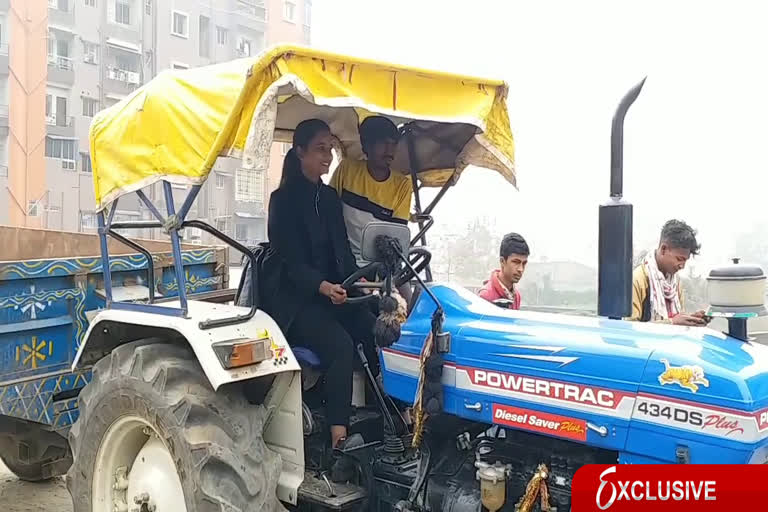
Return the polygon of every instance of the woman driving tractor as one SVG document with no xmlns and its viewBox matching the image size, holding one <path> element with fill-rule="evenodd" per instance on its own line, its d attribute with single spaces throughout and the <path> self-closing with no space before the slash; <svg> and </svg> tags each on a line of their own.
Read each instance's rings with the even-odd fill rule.
<svg viewBox="0 0 768 512">
<path fill-rule="evenodd" d="M 291 345 L 305 347 L 316 353 L 326 370 L 326 399 L 332 446 L 341 449 L 346 438 L 352 399 L 353 354 L 356 343 L 361 342 L 369 350 L 373 350 L 373 329 L 376 319 L 369 309 L 346 303 L 347 293 L 340 283 L 358 269 L 348 241 L 340 200 L 335 191 L 322 183 L 321 176 L 328 173 L 332 158 L 332 134 L 327 124 L 319 119 L 309 119 L 298 124 L 293 135 L 293 147 L 285 157 L 280 186 L 270 197 L 268 229 L 269 239 L 283 265 L 278 292 L 266 298 L 265 309 L 286 333 Z M 371 362 L 379 361 L 374 352 Z"/>
</svg>

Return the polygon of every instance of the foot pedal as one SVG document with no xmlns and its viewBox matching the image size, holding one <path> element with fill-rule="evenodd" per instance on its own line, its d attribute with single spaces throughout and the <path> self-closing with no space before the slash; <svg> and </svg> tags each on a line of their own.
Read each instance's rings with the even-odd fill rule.
<svg viewBox="0 0 768 512">
<path fill-rule="evenodd" d="M 328 473 L 323 476 L 317 475 L 313 473 L 306 472 L 303 482 L 298 491 L 298 498 L 299 502 L 305 502 L 320 505 L 332 510 L 345 510 L 354 509 L 359 510 L 362 503 L 367 497 L 367 493 L 363 488 L 353 484 L 332 482 Z"/>
</svg>

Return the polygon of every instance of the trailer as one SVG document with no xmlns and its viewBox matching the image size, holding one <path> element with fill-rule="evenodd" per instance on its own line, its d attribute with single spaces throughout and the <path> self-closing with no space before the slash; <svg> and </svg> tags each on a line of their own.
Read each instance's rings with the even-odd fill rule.
<svg viewBox="0 0 768 512">
<path fill-rule="evenodd" d="M 65 474 L 72 462 L 66 437 L 70 427 L 78 417 L 78 393 L 91 380 L 92 370 L 89 365 L 72 370 L 72 364 L 91 320 L 97 312 L 107 307 L 99 235 L 0 226 L 0 239 L 3 245 L 0 257 L 0 458 L 21 480 L 38 481 Z M 109 242 L 113 300 L 137 303 L 147 302 L 150 296 L 159 303 L 179 296 L 170 242 L 141 240 L 141 247 L 115 232 Z M 184 244 L 181 251 L 187 294 L 200 300 L 226 302 L 233 299 L 233 291 L 229 289 L 227 248 Z"/>
</svg>

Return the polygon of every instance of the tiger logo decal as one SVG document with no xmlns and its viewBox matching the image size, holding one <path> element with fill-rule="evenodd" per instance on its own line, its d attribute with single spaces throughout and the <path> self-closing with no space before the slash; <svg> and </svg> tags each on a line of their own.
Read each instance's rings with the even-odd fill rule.
<svg viewBox="0 0 768 512">
<path fill-rule="evenodd" d="M 665 365 L 665 371 L 658 376 L 659 383 L 662 385 L 669 384 L 677 384 L 683 388 L 688 389 L 696 394 L 700 386 L 709 387 L 709 380 L 705 378 L 703 369 L 697 365 L 686 365 L 678 367 L 670 366 L 668 359 L 659 359 Z"/>
</svg>

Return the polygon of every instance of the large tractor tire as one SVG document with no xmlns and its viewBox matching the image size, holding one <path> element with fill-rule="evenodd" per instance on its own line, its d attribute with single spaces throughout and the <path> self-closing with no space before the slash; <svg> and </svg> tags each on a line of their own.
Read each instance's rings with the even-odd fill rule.
<svg viewBox="0 0 768 512">
<path fill-rule="evenodd" d="M 20 479 L 25 481 L 36 482 L 44 481 L 65 474 L 72 461 L 70 451 L 66 439 L 57 433 L 45 430 L 36 424 L 25 422 L 19 422 L 15 434 L 8 433 L 0 434 L 0 458 L 7 468 Z"/>
<path fill-rule="evenodd" d="M 248 404 L 237 386 L 214 393 L 193 354 L 187 347 L 144 340 L 120 346 L 95 365 L 92 380 L 80 394 L 80 415 L 69 435 L 74 461 L 67 477 L 67 484 L 73 500 L 74 512 L 110 512 L 117 510 L 192 512 L 280 511 L 284 510 L 276 495 L 277 481 L 281 471 L 281 460 L 278 454 L 267 448 L 262 437 L 265 408 Z"/>
</svg>

